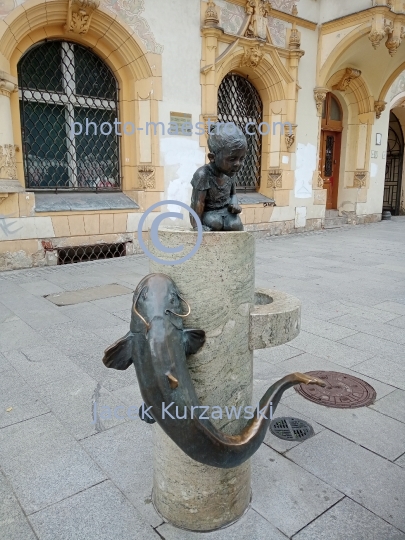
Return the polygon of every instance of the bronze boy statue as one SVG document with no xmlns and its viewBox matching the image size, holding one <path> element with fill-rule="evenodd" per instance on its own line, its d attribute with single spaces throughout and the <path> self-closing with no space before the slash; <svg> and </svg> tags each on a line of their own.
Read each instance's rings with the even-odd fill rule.
<svg viewBox="0 0 405 540">
<path fill-rule="evenodd" d="M 235 183 L 232 178 L 241 169 L 247 150 L 247 142 L 245 136 L 241 130 L 233 124 L 221 124 L 213 124 L 208 137 L 209 152 L 208 156 L 210 163 L 199 168 L 195 173 L 191 182 L 193 188 L 191 200 L 191 207 L 197 214 L 201 220 L 204 231 L 243 231 L 243 225 L 239 216 L 242 210 L 237 200 Z M 197 228 L 195 220 L 190 213 L 190 219 L 193 229 Z"/>
</svg>

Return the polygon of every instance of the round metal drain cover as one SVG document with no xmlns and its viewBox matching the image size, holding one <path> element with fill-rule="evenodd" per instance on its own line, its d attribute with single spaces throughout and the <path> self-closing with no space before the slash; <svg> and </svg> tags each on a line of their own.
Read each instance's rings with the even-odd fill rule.
<svg viewBox="0 0 405 540">
<path fill-rule="evenodd" d="M 376 396 L 376 392 L 373 387 L 366 382 L 349 374 L 329 371 L 312 371 L 306 373 L 325 381 L 327 386 L 323 387 L 313 384 L 300 384 L 295 386 L 295 390 L 305 398 L 311 401 L 328 407 L 341 408 L 356 408 L 371 405 L 375 400 Z"/>
<path fill-rule="evenodd" d="M 273 419 L 270 425 L 270 430 L 274 435 L 283 440 L 292 441 L 308 439 L 314 435 L 314 432 L 312 426 L 306 422 L 300 419 L 289 417 L 282 417 Z"/>
</svg>

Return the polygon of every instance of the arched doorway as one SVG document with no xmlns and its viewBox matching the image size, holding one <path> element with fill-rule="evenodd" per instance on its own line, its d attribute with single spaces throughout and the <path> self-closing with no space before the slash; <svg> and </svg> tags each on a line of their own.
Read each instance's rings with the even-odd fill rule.
<svg viewBox="0 0 405 540">
<path fill-rule="evenodd" d="M 326 210 L 337 209 L 338 191 L 341 149 L 341 136 L 343 128 L 343 124 L 342 119 L 343 115 L 341 106 L 338 100 L 332 93 L 328 93 L 324 102 L 323 108 L 322 119 L 319 167 L 324 183 L 323 188 L 327 190 Z"/>
<path fill-rule="evenodd" d="M 389 210 L 394 215 L 398 215 L 400 208 L 401 187 L 403 166 L 404 144 L 404 138 L 400 122 L 395 114 L 391 110 L 390 117 L 386 161 L 386 167 L 384 187 L 383 210 Z"/>
<path fill-rule="evenodd" d="M 220 85 L 218 91 L 218 120 L 221 122 L 232 122 L 237 126 L 241 128 L 244 133 L 248 122 L 252 122 L 258 126 L 262 122 L 263 112 L 263 105 L 259 94 L 256 89 L 246 78 L 232 73 L 225 76 Z M 250 131 L 253 135 L 247 135 L 248 150 L 246 158 L 242 168 L 235 178 L 237 190 L 254 191 L 258 190 L 260 184 L 261 166 L 261 156 L 262 138 L 258 131 L 252 126 L 250 126 Z"/>
</svg>

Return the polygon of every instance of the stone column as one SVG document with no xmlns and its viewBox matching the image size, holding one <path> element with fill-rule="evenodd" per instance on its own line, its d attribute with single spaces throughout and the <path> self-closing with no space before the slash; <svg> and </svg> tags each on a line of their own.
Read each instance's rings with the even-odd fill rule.
<svg viewBox="0 0 405 540">
<path fill-rule="evenodd" d="M 203 329 L 206 333 L 206 343 L 199 353 L 188 358 L 190 372 L 201 404 L 210 406 L 235 407 L 252 405 L 253 352 L 249 348 L 249 313 L 254 301 L 254 265 L 255 245 L 253 236 L 246 232 L 204 233 L 202 244 L 197 252 L 190 260 L 175 266 L 162 265 L 151 261 L 150 272 L 162 272 L 172 277 L 183 296 L 191 306 L 191 314 L 185 321 L 185 327 Z M 155 427 L 153 501 L 158 512 L 175 526 L 196 531 L 206 531 L 220 528 L 237 520 L 247 510 L 251 497 L 251 469 L 249 460 L 237 468 L 229 469 L 215 468 L 198 463 L 183 453 L 159 427 Z M 189 253 L 196 243 L 197 233 L 192 231 L 163 229 L 159 231 L 159 237 L 163 245 L 170 247 L 184 245 L 184 253 Z M 212 420 L 216 427 L 230 434 L 236 434 L 245 426 L 246 420 L 228 419 L 225 414 L 222 420 Z M 178 256 L 158 252 L 150 242 L 149 248 L 155 255 L 167 260 Z"/>
<path fill-rule="evenodd" d="M 12 92 L 16 91 L 18 87 L 16 78 L 0 70 L 0 116 L 1 120 L 0 133 L 0 193 L 14 193 L 24 191 L 17 178 L 17 172 L 14 141 L 10 101 L 10 96 Z"/>
</svg>

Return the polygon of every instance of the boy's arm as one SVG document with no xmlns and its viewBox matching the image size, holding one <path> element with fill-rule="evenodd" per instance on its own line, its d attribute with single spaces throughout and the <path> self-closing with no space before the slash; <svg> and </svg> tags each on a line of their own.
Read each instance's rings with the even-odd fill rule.
<svg viewBox="0 0 405 540">
<path fill-rule="evenodd" d="M 206 195 L 207 191 L 198 191 L 194 187 L 192 197 L 191 207 L 196 213 L 202 223 L 202 218 L 204 210 L 205 204 Z M 193 228 L 195 231 L 197 228 L 197 224 L 194 218 L 190 212 L 190 221 Z"/>
<path fill-rule="evenodd" d="M 236 186 L 234 182 L 232 182 L 231 193 L 230 192 L 231 198 L 230 202 L 228 206 L 228 210 L 232 213 L 237 214 L 242 212 L 242 208 L 238 205 L 238 201 L 236 193 Z"/>
</svg>

